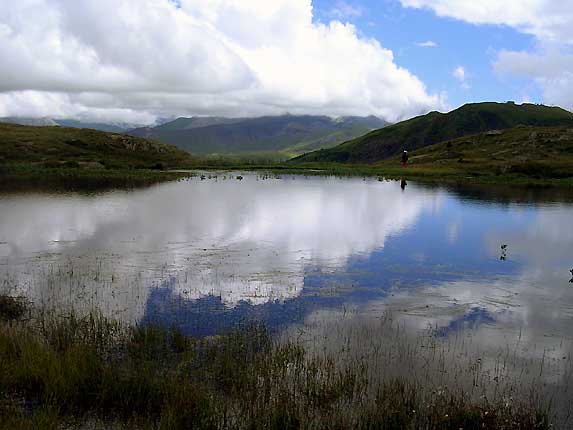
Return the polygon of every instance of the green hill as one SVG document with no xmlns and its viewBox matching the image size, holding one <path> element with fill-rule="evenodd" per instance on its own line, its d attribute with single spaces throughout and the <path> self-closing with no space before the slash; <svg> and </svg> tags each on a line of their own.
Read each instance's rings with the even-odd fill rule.
<svg viewBox="0 0 573 430">
<path fill-rule="evenodd" d="M 517 105 L 509 101 L 508 103 L 484 103 L 468 104 L 446 114 L 434 112 L 392 125 L 349 141 L 332 148 L 309 153 L 294 159 L 295 162 L 316 162 L 373 163 L 396 155 L 405 149 L 411 151 L 461 137 L 491 130 L 503 130 L 521 125 L 538 126 L 560 126 L 573 125 L 573 114 L 561 108 L 530 104 Z"/>
<path fill-rule="evenodd" d="M 560 179 L 573 177 L 573 123 L 571 126 L 549 127 L 520 126 L 510 129 L 486 132 L 464 137 L 423 148 L 413 152 L 409 160 L 408 172 L 425 171 L 429 169 L 449 171 L 478 172 L 496 175 L 517 174 L 531 177 Z M 378 166 L 399 165 L 399 156 L 380 162 Z"/>
<path fill-rule="evenodd" d="M 0 123 L 0 165 L 32 165 L 52 167 L 126 168 L 182 167 L 191 164 L 194 159 L 190 154 L 175 147 L 135 137 L 89 129 L 66 128 L 57 126 L 49 127 L 26 126 L 13 124 Z"/>
<path fill-rule="evenodd" d="M 210 117 L 204 118 L 181 118 L 157 127 L 132 130 L 129 134 L 156 140 L 160 142 L 172 144 L 197 155 L 229 155 L 276 154 L 288 157 L 317 149 L 332 147 L 346 140 L 351 139 L 386 125 L 384 121 L 376 117 L 343 117 L 334 119 L 326 116 L 307 116 L 284 115 L 242 119 Z"/>
</svg>

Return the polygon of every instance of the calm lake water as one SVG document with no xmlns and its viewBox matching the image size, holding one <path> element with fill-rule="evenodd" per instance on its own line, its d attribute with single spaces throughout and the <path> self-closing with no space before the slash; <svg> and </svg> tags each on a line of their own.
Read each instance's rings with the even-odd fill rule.
<svg viewBox="0 0 573 430">
<path fill-rule="evenodd" d="M 195 177 L 142 190 L 109 192 L 90 195 L 73 193 L 51 194 L 12 194 L 0 196 L 0 288 L 24 295 L 42 306 L 83 311 L 97 307 L 110 316 L 128 321 L 176 324 L 192 334 L 208 335 L 253 319 L 278 328 L 345 312 L 378 316 L 390 309 L 396 317 L 414 328 L 424 329 L 431 325 L 443 336 L 463 326 L 471 326 L 474 338 L 492 344 L 523 332 L 524 347 L 556 357 L 567 354 L 573 320 L 573 287 L 570 270 L 573 266 L 573 205 L 568 194 L 552 195 L 549 191 L 488 189 L 452 190 L 376 179 L 290 176 L 270 177 L 245 173 L 242 180 L 229 173 L 205 178 Z"/>
</svg>

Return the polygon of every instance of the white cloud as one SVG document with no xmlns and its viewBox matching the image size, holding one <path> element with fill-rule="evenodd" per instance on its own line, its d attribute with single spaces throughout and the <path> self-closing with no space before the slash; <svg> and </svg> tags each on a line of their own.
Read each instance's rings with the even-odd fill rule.
<svg viewBox="0 0 573 430">
<path fill-rule="evenodd" d="M 467 76 L 465 68 L 462 66 L 458 66 L 453 70 L 452 75 L 453 77 L 458 80 L 462 88 L 467 89 L 471 88 L 470 87 L 467 81 Z"/>
<path fill-rule="evenodd" d="M 533 78 L 543 92 L 544 102 L 573 108 L 573 56 L 571 52 L 573 44 L 573 0 L 508 0 L 501 2 L 497 0 L 482 0 L 478 2 L 470 0 L 400 0 L 404 7 L 425 8 L 435 11 L 436 15 L 453 18 L 475 24 L 504 25 L 534 36 L 537 41 L 537 47 L 534 52 L 501 50 L 493 67 L 498 71 Z"/>
<path fill-rule="evenodd" d="M 311 0 L 182 0 L 177 4 L 169 0 L 19 0 L 0 7 L 0 115 L 87 116 L 92 114 L 141 118 L 175 114 L 194 115 L 247 115 L 292 113 L 351 114 L 375 114 L 393 121 L 445 106 L 443 96 L 428 93 L 422 81 L 395 63 L 392 51 L 382 47 L 377 40 L 361 37 L 354 26 L 335 20 L 327 24 L 313 22 Z M 346 16 L 361 13 L 356 7 L 341 1 Z"/>
<path fill-rule="evenodd" d="M 532 53 L 521 51 L 501 51 L 494 65 L 495 70 L 501 73 L 508 73 L 513 75 L 529 77 L 534 79 L 542 89 L 544 101 L 545 102 L 566 107 L 570 109 L 573 108 L 573 54 L 569 54 L 554 48 L 547 48 L 540 52 Z"/>
<path fill-rule="evenodd" d="M 449 17 L 475 24 L 482 24 L 505 25 L 536 36 L 542 39 L 569 42 L 573 42 L 573 0 L 567 0 L 482 0 L 478 1 L 470 0 L 400 0 L 403 6 L 415 8 L 426 8 L 432 10 L 439 16 Z"/>
<path fill-rule="evenodd" d="M 461 82 L 465 81 L 466 76 L 464 67 L 462 66 L 457 66 L 452 73 L 454 77 L 460 81 Z"/>
<path fill-rule="evenodd" d="M 416 43 L 417 46 L 422 47 L 436 47 L 439 45 L 435 42 L 430 40 L 422 42 L 420 42 Z"/>
</svg>

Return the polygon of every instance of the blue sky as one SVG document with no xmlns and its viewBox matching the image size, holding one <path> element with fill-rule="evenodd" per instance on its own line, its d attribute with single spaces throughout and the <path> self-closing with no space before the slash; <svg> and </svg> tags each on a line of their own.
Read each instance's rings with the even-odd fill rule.
<svg viewBox="0 0 573 430">
<path fill-rule="evenodd" d="M 327 23 L 334 18 L 352 23 L 364 36 L 374 38 L 384 47 L 392 50 L 398 66 L 407 68 L 424 82 L 431 93 L 446 93 L 449 106 L 455 107 L 468 102 L 513 100 L 518 102 L 529 101 L 535 103 L 543 103 L 543 95 L 532 79 L 497 72 L 494 67 L 498 52 L 502 50 L 515 51 L 528 51 L 534 49 L 537 43 L 534 36 L 522 33 L 503 25 L 477 25 L 450 18 L 438 17 L 432 10 L 404 8 L 398 0 L 365 0 L 350 2 L 326 0 L 313 0 L 314 18 L 317 22 Z M 466 77 L 465 84 L 454 77 L 453 71 L 460 66 L 464 68 Z M 430 41 L 437 45 L 432 47 L 418 45 Z"/>
</svg>

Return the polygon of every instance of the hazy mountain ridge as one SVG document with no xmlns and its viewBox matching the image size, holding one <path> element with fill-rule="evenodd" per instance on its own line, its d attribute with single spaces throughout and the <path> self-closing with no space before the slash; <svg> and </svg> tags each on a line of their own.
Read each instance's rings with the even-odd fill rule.
<svg viewBox="0 0 573 430">
<path fill-rule="evenodd" d="M 405 149 L 411 151 L 461 137 L 494 130 L 503 130 L 521 125 L 530 126 L 573 126 L 573 114 L 561 108 L 530 104 L 498 103 L 483 103 L 467 104 L 448 113 L 433 112 L 377 130 L 329 149 L 325 149 L 306 154 L 294 160 L 298 162 L 333 162 L 356 163 L 371 163 L 391 157 Z"/>
<path fill-rule="evenodd" d="M 344 141 L 364 134 L 370 131 L 388 125 L 385 121 L 374 116 L 364 117 L 353 116 L 334 118 L 326 116 L 296 115 L 285 115 L 281 116 L 268 116 L 252 118 L 237 118 L 203 117 L 180 118 L 160 126 L 142 128 L 131 130 L 129 134 L 175 145 L 194 154 L 205 155 L 213 154 L 234 155 L 261 153 L 281 153 L 285 155 L 295 155 L 311 150 L 333 146 Z"/>
<path fill-rule="evenodd" d="M 48 117 L 34 118 L 30 117 L 5 117 L 0 119 L 0 123 L 6 123 L 30 126 L 58 126 L 74 128 L 83 128 L 116 133 L 123 133 L 139 125 L 135 124 L 122 122 L 103 122 L 87 120 L 75 119 L 50 118 Z"/>
</svg>

